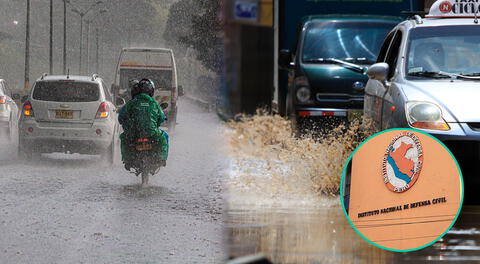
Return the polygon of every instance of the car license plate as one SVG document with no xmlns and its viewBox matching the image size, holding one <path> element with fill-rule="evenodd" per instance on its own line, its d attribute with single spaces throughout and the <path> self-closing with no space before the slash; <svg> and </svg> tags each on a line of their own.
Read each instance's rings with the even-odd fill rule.
<svg viewBox="0 0 480 264">
<path fill-rule="evenodd" d="M 144 144 L 140 145 L 136 145 L 136 150 L 139 151 L 147 151 L 152 149 L 152 145 L 150 144 Z"/>
<path fill-rule="evenodd" d="M 357 120 L 361 121 L 362 119 L 363 114 L 363 110 L 350 110 L 352 111 L 348 111 L 347 117 L 348 121 L 352 121 Z"/>
<path fill-rule="evenodd" d="M 60 119 L 73 119 L 73 111 L 67 110 L 56 110 L 55 113 L 55 118 Z"/>
</svg>

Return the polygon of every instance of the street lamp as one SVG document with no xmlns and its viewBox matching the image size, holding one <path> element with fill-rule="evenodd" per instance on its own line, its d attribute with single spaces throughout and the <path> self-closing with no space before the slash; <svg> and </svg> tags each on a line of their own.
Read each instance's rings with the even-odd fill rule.
<svg viewBox="0 0 480 264">
<path fill-rule="evenodd" d="M 97 17 L 94 18 L 90 20 L 86 21 L 85 21 L 87 25 L 87 56 L 86 54 L 87 60 L 87 73 L 89 73 L 90 65 L 90 44 L 89 39 L 90 25 Z M 98 73 L 98 62 L 99 50 L 98 46 L 99 44 L 98 25 L 97 26 L 95 30 L 96 36 L 96 60 L 95 73 Z M 107 10 L 105 9 L 103 9 L 99 11 L 99 14 L 103 14 L 107 12 Z"/>
<path fill-rule="evenodd" d="M 93 4 L 85 11 L 80 11 L 78 8 L 74 7 L 71 11 L 78 14 L 79 15 L 81 19 L 80 36 L 80 48 L 79 67 L 79 71 L 80 75 L 82 71 L 82 67 L 83 39 L 83 20 L 84 16 L 88 14 L 94 7 L 98 5 L 103 4 L 103 1 L 97 1 L 97 2 Z M 70 1 L 67 1 L 67 3 L 71 4 Z"/>
</svg>

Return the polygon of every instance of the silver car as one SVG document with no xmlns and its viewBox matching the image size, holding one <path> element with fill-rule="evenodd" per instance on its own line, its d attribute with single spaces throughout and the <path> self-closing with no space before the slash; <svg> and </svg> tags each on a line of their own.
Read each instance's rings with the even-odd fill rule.
<svg viewBox="0 0 480 264">
<path fill-rule="evenodd" d="M 50 76 L 44 75 L 34 83 L 30 94 L 23 105 L 19 125 L 19 154 L 26 158 L 31 158 L 34 154 L 55 152 L 89 154 L 103 154 L 112 163 L 115 147 L 114 141 L 118 126 L 114 104 L 112 102 L 112 96 L 103 81 L 97 75 L 89 76 Z"/>
<path fill-rule="evenodd" d="M 18 119 L 18 108 L 12 97 L 20 97 L 17 95 L 13 95 L 10 89 L 5 80 L 0 79 L 0 137 L 5 136 L 11 140 L 14 129 L 17 125 Z"/>
<path fill-rule="evenodd" d="M 367 72 L 369 79 L 365 89 L 364 115 L 367 119 L 371 119 L 378 130 L 393 128 L 415 128 L 430 133 L 445 143 L 457 158 L 465 175 L 478 175 L 480 171 L 478 167 L 480 160 L 480 30 L 477 18 L 422 18 L 416 16 L 411 19 L 400 23 L 388 34 L 379 54 L 377 64 L 372 65 Z M 445 13 L 448 8 L 436 13 Z M 477 179 L 480 184 L 480 177 L 473 177 Z"/>
</svg>

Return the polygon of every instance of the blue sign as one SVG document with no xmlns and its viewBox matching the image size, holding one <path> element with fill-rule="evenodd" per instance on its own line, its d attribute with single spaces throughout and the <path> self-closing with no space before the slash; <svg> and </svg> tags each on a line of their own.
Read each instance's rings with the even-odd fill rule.
<svg viewBox="0 0 480 264">
<path fill-rule="evenodd" d="M 236 0 L 234 6 L 234 19 L 252 22 L 256 22 L 258 18 L 258 3 L 244 0 Z"/>
</svg>

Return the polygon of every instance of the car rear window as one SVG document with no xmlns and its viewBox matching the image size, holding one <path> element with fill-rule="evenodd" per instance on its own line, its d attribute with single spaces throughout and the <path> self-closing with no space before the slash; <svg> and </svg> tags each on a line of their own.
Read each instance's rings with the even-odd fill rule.
<svg viewBox="0 0 480 264">
<path fill-rule="evenodd" d="M 98 84 L 93 83 L 77 82 L 55 81 L 57 82 L 47 81 L 42 82 L 37 82 L 34 88 L 33 95 L 33 99 L 38 100 L 44 101 L 67 102 L 87 102 L 98 101 L 100 93 Z"/>
</svg>

